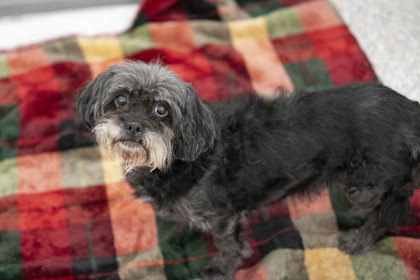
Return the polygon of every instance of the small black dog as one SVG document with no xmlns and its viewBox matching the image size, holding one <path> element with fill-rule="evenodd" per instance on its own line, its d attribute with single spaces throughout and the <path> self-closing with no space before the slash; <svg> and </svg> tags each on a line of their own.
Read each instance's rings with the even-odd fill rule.
<svg viewBox="0 0 420 280">
<path fill-rule="evenodd" d="M 352 207 L 353 213 L 364 220 L 363 226 L 340 233 L 339 249 L 351 254 L 365 252 L 384 232 L 393 230 L 410 215 L 409 199 L 419 181 L 420 125 L 420 106 L 383 85 L 359 84 L 322 92 L 285 94 L 269 100 L 253 95 L 244 95 L 225 102 L 203 103 L 192 87 L 160 64 L 147 64 L 139 62 L 128 62 L 121 65 L 110 67 L 84 88 L 77 105 L 83 120 L 94 133 L 99 144 L 122 160 L 126 173 L 126 179 L 136 191 L 136 195 L 152 204 L 157 214 L 174 220 L 187 222 L 204 231 L 210 231 L 219 250 L 203 273 L 204 279 L 231 279 L 244 258 L 251 253 L 241 229 L 241 222 L 248 212 L 262 204 L 283 198 L 290 194 L 319 192 L 321 188 L 341 185 Z"/>
</svg>

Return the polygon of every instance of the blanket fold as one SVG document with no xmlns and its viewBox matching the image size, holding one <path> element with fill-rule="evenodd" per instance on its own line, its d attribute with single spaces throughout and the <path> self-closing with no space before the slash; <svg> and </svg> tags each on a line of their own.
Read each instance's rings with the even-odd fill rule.
<svg viewBox="0 0 420 280">
<path fill-rule="evenodd" d="M 58 39 L 18 49 L 0 52 L 0 280 L 32 279 L 36 280 L 111 279 L 131 280 L 138 279 L 198 279 L 202 269 L 216 250 L 210 236 L 156 217 L 151 206 L 132 198 L 133 191 L 124 180 L 121 167 L 98 148 L 91 134 L 78 120 L 73 104 L 79 89 L 109 66 L 129 59 L 149 62 L 158 59 L 166 64 L 184 80 L 192 84 L 203 100 L 219 100 L 250 92 L 267 96 L 281 90 L 311 91 L 327 89 L 358 81 L 378 81 L 367 58 L 332 6 L 324 0 L 144 0 L 130 30 L 117 35 L 89 37 L 77 36 Z M 244 226 L 250 240 L 254 254 L 246 260 L 236 276 L 236 280 L 296 279 L 420 279 L 420 238 L 419 224 L 401 228 L 395 237 L 387 236 L 377 242 L 373 249 L 364 255 L 348 256 L 336 249 L 338 231 L 358 222 L 348 214 L 347 203 L 342 194 L 324 192 L 309 199 L 290 198 L 258 210 L 250 216 Z M 411 201 L 418 221 L 420 217 L 420 192 L 416 191 Z"/>
</svg>

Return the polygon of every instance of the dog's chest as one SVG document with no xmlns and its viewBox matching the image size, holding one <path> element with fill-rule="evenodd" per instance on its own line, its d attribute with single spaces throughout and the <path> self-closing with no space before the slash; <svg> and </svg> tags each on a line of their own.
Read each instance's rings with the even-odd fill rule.
<svg viewBox="0 0 420 280">
<path fill-rule="evenodd" d="M 206 217 L 211 210 L 210 208 L 199 207 L 198 205 L 203 204 L 198 201 L 193 201 L 187 196 L 174 202 L 166 203 L 160 206 L 154 203 L 153 204 L 153 200 L 149 200 L 149 202 L 152 206 L 155 211 L 156 215 L 164 219 L 182 223 L 187 223 L 192 227 L 197 228 L 203 231 L 208 231 L 212 229 Z M 208 212 L 208 213 L 203 213 L 203 211 Z"/>
<path fill-rule="evenodd" d="M 194 227 L 207 231 L 210 227 L 205 217 L 210 210 L 204 199 L 206 196 L 202 191 L 196 190 L 200 188 L 191 187 L 186 190 L 178 190 L 179 186 L 172 185 L 167 182 L 158 180 L 144 180 L 144 178 L 136 176 L 136 177 L 131 176 L 126 179 L 134 189 L 136 198 L 137 198 L 142 202 L 151 204 L 156 214 L 164 219 L 178 222 L 187 223 Z"/>
</svg>

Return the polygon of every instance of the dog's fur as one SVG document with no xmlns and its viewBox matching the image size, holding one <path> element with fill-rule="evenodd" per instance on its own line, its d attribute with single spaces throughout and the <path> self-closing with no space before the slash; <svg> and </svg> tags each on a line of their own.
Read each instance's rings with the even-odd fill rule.
<svg viewBox="0 0 420 280">
<path fill-rule="evenodd" d="M 420 144 L 420 106 L 385 86 L 370 84 L 359 84 L 322 92 L 281 95 L 272 99 L 264 99 L 254 95 L 245 95 L 217 103 L 205 103 L 201 101 L 190 84 L 183 82 L 163 65 L 128 62 L 117 66 L 112 66 L 84 88 L 77 104 L 82 119 L 95 134 L 98 143 L 123 161 L 127 180 L 135 190 L 137 196 L 152 204 L 158 215 L 190 224 L 213 235 L 218 251 L 204 272 L 204 279 L 231 279 L 244 258 L 250 254 L 249 246 L 242 233 L 241 222 L 247 213 L 262 204 L 283 198 L 291 194 L 313 193 L 325 188 L 341 186 L 352 206 L 353 213 L 365 221 L 360 227 L 339 233 L 339 249 L 352 254 L 364 252 L 385 232 L 392 231 L 408 217 L 410 208 L 409 199 L 417 185 Z M 165 117 L 158 116 L 155 110 L 159 103 L 169 111 Z M 116 106 L 116 98 L 127 97 L 128 104 Z"/>
</svg>

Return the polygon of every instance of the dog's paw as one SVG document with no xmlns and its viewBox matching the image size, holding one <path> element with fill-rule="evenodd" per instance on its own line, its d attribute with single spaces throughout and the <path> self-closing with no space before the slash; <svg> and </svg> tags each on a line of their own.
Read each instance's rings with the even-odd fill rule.
<svg viewBox="0 0 420 280">
<path fill-rule="evenodd" d="M 354 229 L 346 231 L 340 232 L 338 239 L 338 246 L 339 250 L 351 255 L 362 254 L 368 251 L 372 245 L 371 242 L 366 242 L 369 240 L 365 237 L 367 236 L 362 236 L 361 231 L 357 229 Z"/>
</svg>

